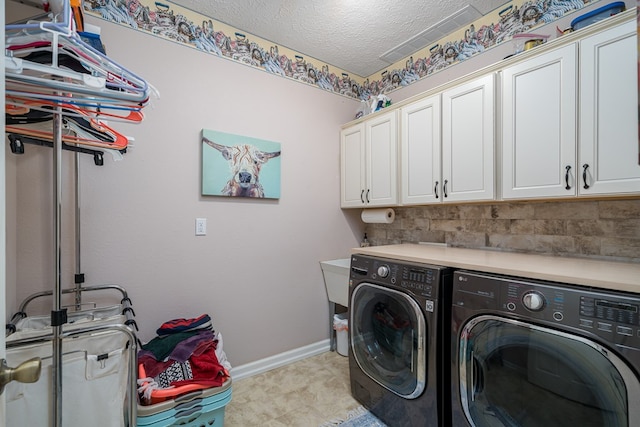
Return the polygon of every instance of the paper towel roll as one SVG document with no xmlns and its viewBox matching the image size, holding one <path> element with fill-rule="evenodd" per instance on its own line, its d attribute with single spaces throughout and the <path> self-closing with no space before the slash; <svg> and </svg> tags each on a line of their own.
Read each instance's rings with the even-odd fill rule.
<svg viewBox="0 0 640 427">
<path fill-rule="evenodd" d="M 361 214 L 361 218 L 364 223 L 383 223 L 388 224 L 393 223 L 395 218 L 395 214 L 394 210 L 390 208 L 384 209 L 367 209 L 363 210 Z"/>
</svg>

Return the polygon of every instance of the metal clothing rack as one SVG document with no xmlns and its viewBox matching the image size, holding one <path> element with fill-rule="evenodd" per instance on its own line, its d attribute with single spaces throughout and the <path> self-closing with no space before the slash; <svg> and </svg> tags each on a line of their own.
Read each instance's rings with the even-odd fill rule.
<svg viewBox="0 0 640 427">
<path fill-rule="evenodd" d="M 96 114 L 96 121 L 103 108 L 124 109 L 114 106 L 123 103 L 133 111 L 139 112 L 149 99 L 150 88 L 146 82 L 89 46 L 84 46 L 79 37 L 75 37 L 69 0 L 63 0 L 62 22 L 47 21 L 6 26 L 6 38 L 11 31 L 34 31 L 51 38 L 51 72 L 65 74 L 65 79 L 52 78 L 49 84 L 25 71 L 30 66 L 40 70 L 43 66 L 17 58 L 12 63 L 14 73 L 6 75 L 6 97 L 19 103 L 32 99 L 47 103 L 47 111 L 52 112 L 52 130 L 49 141 L 27 135 L 10 134 L 11 150 L 18 153 L 24 152 L 23 142 L 53 146 L 53 249 L 55 261 L 55 277 L 53 291 L 32 295 L 21 305 L 18 317 L 23 316 L 27 304 L 35 298 L 45 295 L 52 295 L 51 334 L 34 340 L 50 340 L 52 347 L 52 421 L 54 427 L 62 427 L 62 339 L 107 329 L 119 330 L 129 336 L 130 368 L 127 418 L 130 426 L 136 425 L 136 383 L 135 360 L 137 341 L 131 327 L 138 328 L 130 317 L 133 313 L 126 291 L 114 284 L 97 287 L 83 287 L 84 279 L 80 262 L 80 223 L 79 154 L 93 154 L 96 165 L 102 165 L 102 150 L 82 146 L 83 139 L 71 139 L 71 144 L 66 144 L 63 134 L 63 105 L 68 102 L 79 102 L 85 107 L 91 102 L 95 102 L 92 112 Z M 63 331 L 63 327 L 67 322 L 67 309 L 62 306 L 62 294 L 74 293 L 74 307 L 78 311 L 82 304 L 82 292 L 105 289 L 106 288 L 121 289 L 124 296 L 122 300 L 127 317 L 126 325 L 112 325 Z M 75 287 L 71 289 L 62 289 L 62 194 L 63 148 L 75 151 L 75 206 L 76 258 Z M 89 87 L 83 87 L 76 82 L 66 83 L 74 77 L 71 72 L 59 68 L 59 42 L 69 42 L 70 52 L 80 49 L 88 61 L 82 65 L 92 67 Z M 108 142 L 94 141 L 89 146 L 108 147 Z M 67 97 L 77 87 L 80 93 L 71 98 Z M 100 77 L 102 70 L 104 77 Z"/>
</svg>

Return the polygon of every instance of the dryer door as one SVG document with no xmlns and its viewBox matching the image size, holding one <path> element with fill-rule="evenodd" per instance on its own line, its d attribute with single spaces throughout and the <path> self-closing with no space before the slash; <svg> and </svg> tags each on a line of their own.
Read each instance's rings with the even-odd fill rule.
<svg viewBox="0 0 640 427">
<path fill-rule="evenodd" d="M 485 315 L 471 319 L 462 330 L 459 345 L 459 383 L 461 403 L 470 425 L 478 427 L 511 426 L 531 427 L 548 426 L 640 426 L 638 407 L 640 399 L 640 384 L 636 375 L 617 355 L 593 341 L 580 336 L 528 323 L 496 316 Z"/>
<path fill-rule="evenodd" d="M 368 283 L 361 283 L 352 291 L 350 310 L 350 336 L 351 350 L 356 361 L 362 371 L 375 381 L 392 392 L 404 398 L 411 399 L 419 397 L 425 388 L 426 372 L 426 320 L 418 303 L 409 295 L 395 290 Z"/>
</svg>

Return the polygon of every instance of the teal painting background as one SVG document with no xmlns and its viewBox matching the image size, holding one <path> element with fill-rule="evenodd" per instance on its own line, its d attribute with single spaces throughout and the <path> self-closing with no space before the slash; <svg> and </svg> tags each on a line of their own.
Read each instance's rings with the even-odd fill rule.
<svg viewBox="0 0 640 427">
<path fill-rule="evenodd" d="M 231 171 L 228 162 L 219 151 L 201 141 L 202 147 L 202 195 L 222 196 L 222 190 L 231 177 Z M 228 146 L 232 146 L 248 144 L 266 152 L 274 152 L 282 150 L 280 143 L 244 136 L 203 129 L 202 136 L 216 143 Z M 271 198 L 276 199 L 280 198 L 281 170 L 281 155 L 267 161 L 262 166 L 260 173 L 259 180 L 264 190 L 265 198 Z"/>
</svg>

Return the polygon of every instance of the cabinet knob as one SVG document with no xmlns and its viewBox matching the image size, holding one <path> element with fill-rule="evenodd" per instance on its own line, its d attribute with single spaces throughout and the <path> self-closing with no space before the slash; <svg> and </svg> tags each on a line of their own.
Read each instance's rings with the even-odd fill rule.
<svg viewBox="0 0 640 427">
<path fill-rule="evenodd" d="M 566 185 L 565 189 L 570 191 L 571 187 L 569 184 L 569 174 L 571 167 L 572 166 L 568 165 L 566 166 L 565 179 Z"/>
<path fill-rule="evenodd" d="M 584 182 L 583 188 L 585 189 L 589 189 L 590 187 L 587 182 L 587 170 L 589 167 L 589 165 L 588 164 L 584 164 L 583 167 L 583 184 Z"/>
</svg>

